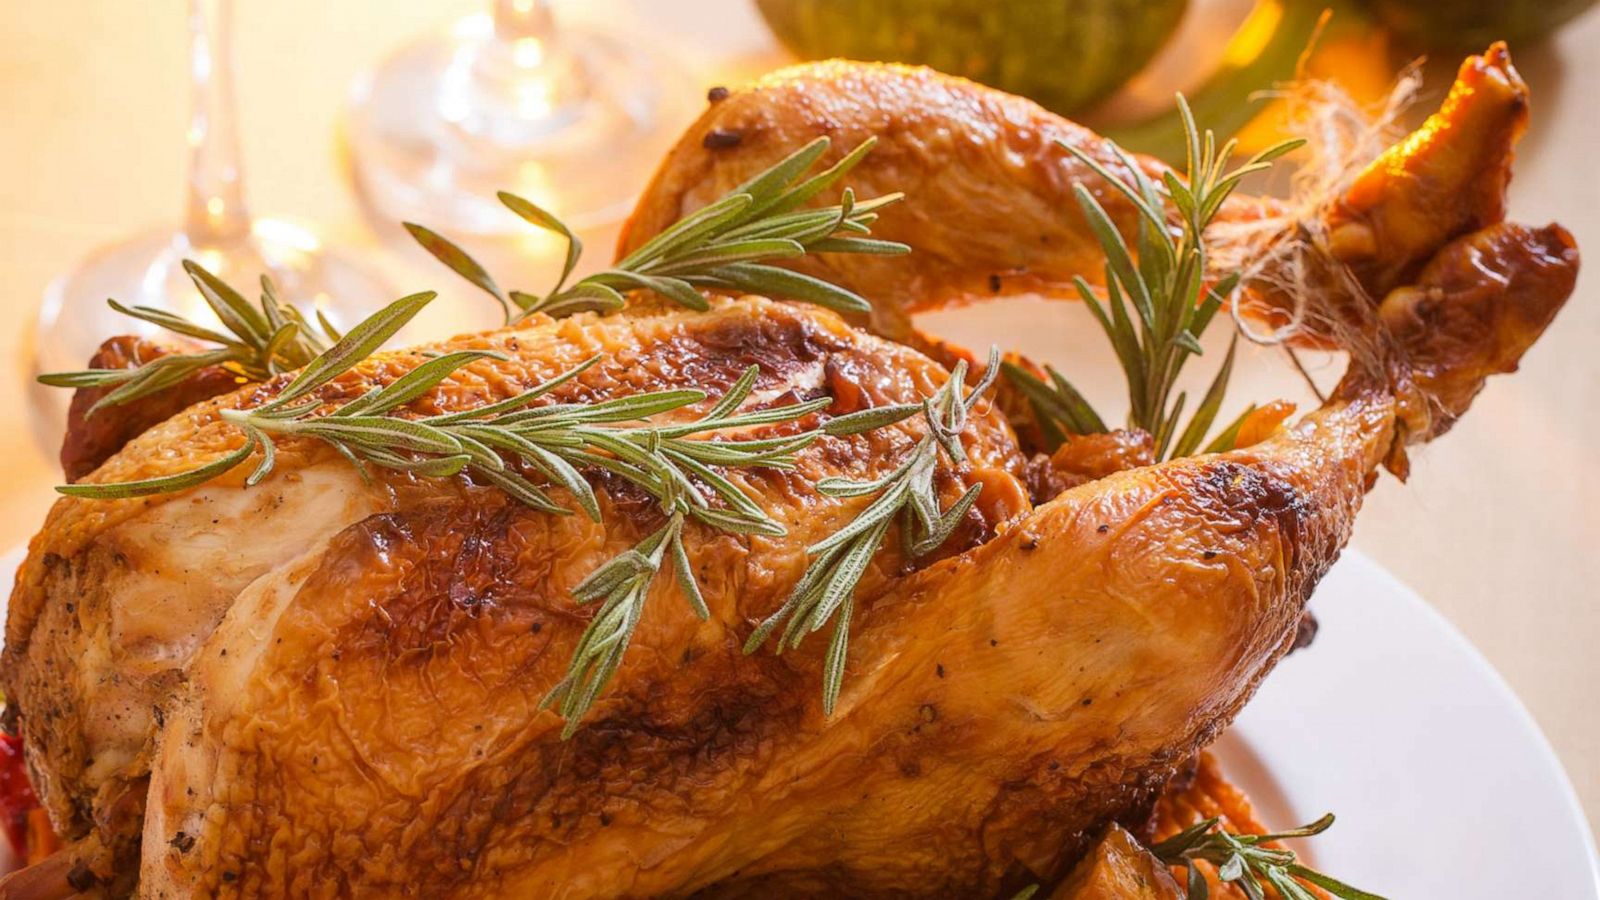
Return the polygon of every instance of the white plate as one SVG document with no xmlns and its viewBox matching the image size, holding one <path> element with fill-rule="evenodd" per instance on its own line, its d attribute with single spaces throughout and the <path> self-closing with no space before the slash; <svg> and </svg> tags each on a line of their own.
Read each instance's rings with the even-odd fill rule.
<svg viewBox="0 0 1600 900">
<path fill-rule="evenodd" d="M 1221 743 L 1224 767 L 1253 796 L 1273 827 L 1301 824 L 1332 810 L 1339 818 L 1331 830 L 1300 847 L 1320 869 L 1357 886 L 1399 900 L 1415 898 L 1595 900 L 1600 897 L 1600 859 L 1575 793 L 1546 738 L 1504 680 L 1460 633 L 1422 599 L 1367 557 L 1349 551 L 1319 586 L 1311 606 L 1322 625 L 1313 646 L 1282 661 Z"/>
<path fill-rule="evenodd" d="M 1323 581 L 1312 605 L 1322 625 L 1313 647 L 1285 659 L 1219 745 L 1226 770 L 1250 794 L 1271 826 L 1284 827 L 1310 821 L 1331 810 L 1339 816 L 1335 827 L 1300 848 L 1315 866 L 1355 885 L 1394 899 L 1504 900 L 1511 897 L 1600 900 L 1600 860 L 1572 787 L 1544 736 L 1507 685 L 1467 640 L 1419 597 L 1366 557 L 1350 551 Z M 20 548 L 0 558 L 0 598 L 9 597 L 11 579 L 23 553 Z"/>
</svg>

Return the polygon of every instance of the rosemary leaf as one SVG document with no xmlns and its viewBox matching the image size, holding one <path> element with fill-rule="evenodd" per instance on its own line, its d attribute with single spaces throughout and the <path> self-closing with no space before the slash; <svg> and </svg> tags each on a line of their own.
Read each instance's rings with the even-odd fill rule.
<svg viewBox="0 0 1600 900">
<path fill-rule="evenodd" d="M 754 263 L 742 262 L 719 267 L 707 275 L 694 277 L 693 282 L 715 287 L 764 294 L 783 298 L 807 301 L 839 312 L 856 313 L 868 313 L 872 307 L 867 301 L 850 291 L 809 275 L 786 269 Z"/>
<path fill-rule="evenodd" d="M 643 613 L 645 600 L 670 546 L 680 542 L 683 523 L 682 513 L 675 513 L 664 526 L 631 549 L 603 564 L 573 590 L 573 598 L 581 603 L 605 600 L 578 641 L 567 676 L 541 699 L 541 708 L 556 707 L 566 721 L 561 737 L 570 739 L 593 704 L 617 672 Z M 670 550 L 674 564 L 687 558 L 680 547 Z"/>
<path fill-rule="evenodd" d="M 1195 411 L 1173 450 L 1173 455 L 1179 457 L 1191 455 L 1211 428 L 1221 404 L 1227 383 L 1231 375 L 1237 344 L 1237 336 L 1231 342 L 1227 353 L 1203 399 Z"/>
<path fill-rule="evenodd" d="M 563 268 L 553 291 L 560 291 L 575 268 L 581 256 L 583 245 L 574 233 L 555 216 L 530 201 L 509 192 L 501 191 L 496 195 L 505 206 L 525 220 L 543 229 L 562 235 L 566 241 L 567 246 Z"/>
<path fill-rule="evenodd" d="M 180 316 L 166 311 L 144 306 L 127 307 L 113 299 L 108 299 L 108 305 L 114 310 L 129 317 L 142 320 L 182 335 L 219 344 L 229 344 L 234 339 L 213 330 L 188 321 Z"/>
<path fill-rule="evenodd" d="M 406 222 L 402 225 L 420 246 L 453 271 L 497 300 L 505 310 L 508 320 L 511 314 L 508 298 L 485 269 L 462 248 L 430 229 L 415 223 Z"/>
<path fill-rule="evenodd" d="M 871 408 L 835 417 L 823 426 L 824 433 L 835 436 L 844 436 L 862 433 L 897 423 L 917 414 L 924 408 L 919 404 L 903 404 L 891 406 Z"/>
<path fill-rule="evenodd" d="M 80 483 L 58 486 L 56 491 L 67 496 L 99 500 L 123 499 L 179 491 L 205 483 L 235 468 L 251 456 L 257 448 L 254 440 L 247 440 L 243 446 L 205 465 L 177 474 L 148 479 L 116 483 Z"/>
<path fill-rule="evenodd" d="M 328 350 L 308 363 L 266 408 L 281 406 L 301 397 L 343 373 L 371 355 L 415 316 L 423 307 L 437 296 L 435 292 L 428 291 L 410 295 L 395 301 L 353 327 Z"/>
<path fill-rule="evenodd" d="M 1185 124 L 1186 170 L 1183 179 L 1167 171 L 1156 181 L 1118 147 L 1112 150 L 1125 174 L 1121 176 L 1077 147 L 1061 144 L 1130 203 L 1138 216 L 1135 254 L 1102 205 L 1083 184 L 1074 188 L 1075 199 L 1106 257 L 1103 301 L 1082 278 L 1075 279 L 1075 287 L 1108 338 L 1123 371 L 1129 394 L 1128 426 L 1151 434 L 1158 460 L 1231 445 L 1237 434 L 1238 422 L 1207 444 L 1205 437 L 1215 422 L 1231 375 L 1236 345 L 1231 346 L 1201 402 L 1183 425 L 1187 395 L 1173 392 L 1186 360 L 1203 353 L 1200 337 L 1240 280 L 1240 273 L 1228 273 L 1209 287 L 1205 230 L 1242 177 L 1264 169 L 1300 142 L 1277 144 L 1230 171 L 1226 165 L 1235 145 L 1231 141 L 1218 149 L 1213 133 L 1199 133 L 1181 95 L 1177 101 Z M 1106 425 L 1067 379 L 1052 371 L 1049 385 L 1017 367 L 1008 367 L 1005 374 L 1029 401 L 1047 441 L 1053 445 L 1057 437 L 1106 431 Z M 1176 214 L 1177 228 L 1169 220 L 1169 209 Z"/>
<path fill-rule="evenodd" d="M 498 301 L 508 324 L 539 313 L 559 318 L 582 312 L 612 312 L 625 305 L 624 290 L 649 290 L 693 310 L 709 308 L 699 289 L 757 291 L 777 297 L 817 303 L 840 311 L 865 312 L 867 300 L 824 281 L 764 264 L 812 253 L 898 254 L 910 250 L 901 243 L 866 238 L 879 209 L 902 198 L 897 193 L 858 202 L 847 188 L 839 205 L 818 209 L 796 209 L 839 181 L 872 147 L 867 140 L 826 170 L 796 183 L 828 149 L 828 138 L 819 138 L 717 201 L 669 227 L 613 267 L 569 284 L 584 249 L 581 240 L 557 217 L 528 200 L 503 191 L 497 196 L 510 211 L 537 227 L 560 235 L 567 243 L 561 272 L 552 287 L 543 293 L 502 290 L 486 269 L 457 244 L 425 226 L 405 222 L 406 230 L 430 255 Z M 174 354 L 123 374 L 97 370 L 41 375 L 41 384 L 73 388 L 116 386 L 89 411 L 128 402 L 169 388 L 208 365 L 224 363 L 244 378 L 259 381 L 305 366 L 327 349 L 325 340 L 343 345 L 345 337 L 318 311 L 314 323 L 293 307 L 282 304 L 264 277 L 259 308 L 198 264 L 186 260 L 183 267 L 225 328 L 220 332 L 158 309 L 111 304 L 120 313 L 217 346 L 199 352 Z"/>
<path fill-rule="evenodd" d="M 185 259 L 182 263 L 182 267 L 196 285 L 203 297 L 226 328 L 241 336 L 249 335 L 260 340 L 266 338 L 271 331 L 263 314 L 254 308 L 237 292 L 194 261 Z"/>
</svg>

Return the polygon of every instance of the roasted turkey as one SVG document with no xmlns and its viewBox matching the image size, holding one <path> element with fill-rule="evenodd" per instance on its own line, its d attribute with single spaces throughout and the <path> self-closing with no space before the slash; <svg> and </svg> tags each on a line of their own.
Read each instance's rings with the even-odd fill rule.
<svg viewBox="0 0 1600 900">
<path fill-rule="evenodd" d="M 1339 333 L 1363 351 L 1327 404 L 1291 426 L 1261 420 L 1238 449 L 1153 465 L 1137 434 L 1087 437 L 1046 458 L 995 404 L 979 403 L 963 436 L 969 462 L 940 471 L 946 502 L 981 483 L 979 501 L 938 555 L 912 561 L 889 539 L 859 588 L 847 676 L 833 716 L 821 710 L 822 639 L 781 655 L 740 651 L 752 628 L 780 604 L 806 565 L 805 548 L 871 501 L 820 494 L 820 478 L 885 474 L 923 434 L 920 417 L 865 435 L 824 438 L 801 452 L 797 470 L 729 472 L 788 532 L 780 538 L 688 530 L 687 548 L 712 614 L 702 622 L 660 580 L 616 680 L 571 739 L 539 700 L 558 680 L 592 609 L 573 605 L 569 591 L 596 566 L 660 525 L 656 504 L 624 482 L 594 476 L 606 524 L 534 511 L 487 484 L 389 473 L 369 483 L 323 444 L 286 441 L 269 479 L 246 489 L 243 469 L 184 493 L 114 501 L 61 499 L 33 541 L 10 602 L 2 678 L 39 793 L 69 848 L 0 885 L 0 896 L 65 896 L 78 889 L 145 896 L 758 897 L 805 896 L 1005 897 L 1028 883 L 1057 884 L 1113 822 L 1142 822 L 1171 778 L 1222 731 L 1293 642 L 1306 600 L 1341 550 L 1380 463 L 1403 466 L 1405 445 L 1442 433 L 1492 374 L 1510 371 L 1571 293 L 1578 253 L 1566 231 L 1502 223 L 1512 144 L 1526 119 L 1527 94 L 1501 47 L 1469 61 L 1439 115 L 1376 162 L 1302 228 L 1348 280 L 1326 282 L 1326 308 L 1358 325 Z M 437 350 L 494 347 L 507 359 L 478 361 L 411 405 L 421 415 L 507 398 L 599 352 L 602 360 L 552 399 L 589 400 L 685 385 L 719 396 L 753 363 L 761 372 L 750 405 L 831 397 L 819 419 L 923 398 L 948 380 L 952 349 L 914 333 L 910 313 L 1019 286 L 1049 292 L 1103 264 L 1069 191 L 1084 182 L 1113 207 L 1117 198 L 1051 142 L 1060 136 L 1115 166 L 1101 139 L 1023 100 L 921 69 L 833 62 L 785 69 L 715 103 L 664 162 L 623 235 L 624 251 L 819 134 L 834 135 L 835 154 L 870 136 L 880 143 L 850 180 L 862 191 L 907 191 L 876 229 L 915 248 L 910 257 L 805 259 L 799 263 L 876 301 L 870 322 L 758 297 L 722 297 L 698 313 L 640 296 L 616 315 L 585 313 L 378 355 L 319 391 L 330 402 L 390 382 Z M 218 411 L 262 405 L 284 387 L 284 379 L 245 386 L 191 385 L 182 411 L 141 403 L 75 419 L 67 454 L 90 484 L 181 472 L 241 445 Z M 1236 221 L 1282 215 L 1275 201 L 1236 199 L 1224 215 Z M 1286 302 L 1263 274 L 1249 301 L 1265 316 Z M 123 340 L 102 353 L 131 360 L 162 351 Z"/>
</svg>

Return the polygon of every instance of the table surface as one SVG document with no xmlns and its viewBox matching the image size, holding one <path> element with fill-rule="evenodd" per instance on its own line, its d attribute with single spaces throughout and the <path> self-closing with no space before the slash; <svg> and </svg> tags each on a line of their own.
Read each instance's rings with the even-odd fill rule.
<svg viewBox="0 0 1600 900">
<path fill-rule="evenodd" d="M 1514 377 L 1494 380 L 1468 415 L 1445 439 L 1418 452 L 1410 484 L 1381 479 L 1362 514 L 1354 543 L 1427 597 L 1483 651 L 1528 705 L 1566 764 L 1591 819 L 1600 823 L 1600 715 L 1589 691 L 1600 678 L 1600 351 L 1600 280 L 1584 276 L 1571 303 Z M 0 272 L 4 272 L 0 357 L 16 361 L 0 377 L 0 448 L 0 550 L 29 539 L 52 501 L 58 471 L 30 435 L 24 376 L 30 318 L 47 283 L 94 247 L 180 215 L 187 101 L 183 5 L 86 0 L 65 5 L 0 0 L 9 35 L 0 73 Z M 472 2 L 286 2 L 239 4 L 235 44 L 248 189 L 254 211 L 317 223 L 329 240 L 369 254 L 401 288 L 466 291 L 419 255 L 400 253 L 376 240 L 350 191 L 337 141 L 346 87 L 359 72 L 411 37 L 482 7 Z M 1512 193 L 1513 215 L 1531 222 L 1561 221 L 1585 248 L 1600 248 L 1600 69 L 1584 66 L 1600 49 L 1600 9 L 1516 58 L 1533 91 L 1533 126 L 1520 151 Z M 623 17 L 682 50 L 700 89 L 783 61 L 741 0 L 713 0 L 673 5 L 618 2 Z M 599 262 L 607 245 L 603 235 L 590 243 Z M 599 15 L 593 3 L 576 16 Z"/>
</svg>

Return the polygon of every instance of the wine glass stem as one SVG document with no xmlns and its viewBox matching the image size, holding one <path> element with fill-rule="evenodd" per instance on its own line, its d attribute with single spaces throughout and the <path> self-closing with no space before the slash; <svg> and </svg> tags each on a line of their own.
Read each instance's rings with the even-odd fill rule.
<svg viewBox="0 0 1600 900">
<path fill-rule="evenodd" d="M 527 39 L 545 43 L 552 35 L 555 27 L 549 0 L 493 0 L 493 19 L 495 36 L 502 41 L 512 42 Z"/>
<path fill-rule="evenodd" d="M 235 116 L 231 35 L 234 3 L 230 0 L 190 0 L 192 113 L 187 137 L 191 155 L 188 175 L 185 232 L 191 245 L 199 247 L 225 245 L 248 237 L 252 223 L 244 201 L 238 132 Z"/>
</svg>

